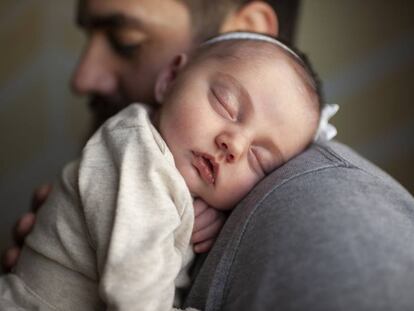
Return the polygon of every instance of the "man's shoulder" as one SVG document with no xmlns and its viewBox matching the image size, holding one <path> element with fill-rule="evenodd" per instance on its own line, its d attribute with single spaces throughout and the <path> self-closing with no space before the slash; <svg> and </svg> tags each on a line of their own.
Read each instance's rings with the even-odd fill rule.
<svg viewBox="0 0 414 311">
<path fill-rule="evenodd" d="M 251 191 L 232 213 L 223 229 L 216 244 L 200 270 L 189 297 L 189 303 L 207 310 L 274 310 L 277 305 L 282 309 L 294 309 L 295 303 L 298 310 L 323 309 L 323 303 L 329 309 L 338 309 L 338 304 L 343 297 L 344 306 L 351 306 L 353 300 L 357 310 L 363 310 L 362 304 L 367 295 L 372 294 L 371 298 L 388 307 L 394 299 L 411 299 L 407 292 L 393 293 L 386 301 L 382 299 L 390 286 L 414 283 L 414 275 L 406 272 L 414 263 L 414 249 L 409 248 L 414 238 L 414 198 L 391 177 L 348 147 L 337 142 L 313 144 L 304 152 L 276 170 Z M 396 266 L 406 275 L 393 274 Z M 208 297 L 201 293 L 207 291 Z"/>
<path fill-rule="evenodd" d="M 411 194 L 389 175 L 369 161 L 364 158 L 347 146 L 337 142 L 325 142 L 327 143 L 314 144 L 304 152 L 275 171 L 258 185 L 239 205 L 232 216 L 238 224 L 231 230 L 240 229 L 240 241 L 243 241 L 243 235 L 249 232 L 256 235 L 259 227 L 264 230 L 262 234 L 274 234 L 279 230 L 275 228 L 268 222 L 277 217 L 287 217 L 285 224 L 303 217 L 302 221 L 313 216 L 317 219 L 323 220 L 345 226 L 342 230 L 347 230 L 351 226 L 360 226 L 363 231 L 364 221 L 376 221 L 386 217 L 403 221 L 401 217 L 414 222 L 414 199 Z M 327 223 L 320 223 L 321 228 Z M 297 225 L 302 226 L 300 220 Z"/>
<path fill-rule="evenodd" d="M 330 142 L 316 143 L 310 146 L 306 151 L 299 155 L 271 174 L 263 183 L 262 187 L 268 191 L 279 191 L 283 192 L 283 187 L 288 185 L 294 188 L 298 188 L 294 183 L 304 179 L 309 181 L 304 185 L 311 191 L 321 191 L 320 187 L 331 189 L 336 188 L 361 190 L 361 184 L 372 185 L 372 191 L 386 189 L 390 192 L 412 199 L 412 196 L 392 177 L 371 162 L 360 155 L 348 146 L 335 141 L 328 141 Z M 343 178 L 347 180 L 346 184 L 340 183 Z M 340 191 L 331 194 L 333 195 L 342 193 Z M 325 196 L 330 194 L 324 191 Z"/>
</svg>

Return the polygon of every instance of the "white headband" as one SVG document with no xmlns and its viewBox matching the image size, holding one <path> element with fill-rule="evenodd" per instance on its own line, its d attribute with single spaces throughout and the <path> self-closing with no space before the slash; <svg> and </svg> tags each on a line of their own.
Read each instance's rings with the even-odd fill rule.
<svg viewBox="0 0 414 311">
<path fill-rule="evenodd" d="M 271 43 L 281 48 L 303 64 L 302 58 L 288 46 L 276 39 L 267 35 L 257 33 L 247 32 L 229 32 L 217 36 L 202 43 L 201 46 L 211 45 L 220 42 L 234 40 L 253 40 Z M 339 110 L 339 106 L 336 104 L 325 104 L 321 111 L 319 123 L 317 131 L 314 137 L 314 142 L 327 141 L 333 139 L 337 134 L 337 130 L 329 121 L 337 112 Z"/>
<path fill-rule="evenodd" d="M 250 32 L 230 32 L 221 34 L 206 41 L 201 44 L 201 46 L 209 45 L 220 42 L 234 40 L 252 40 L 266 42 L 271 43 L 278 46 L 290 54 L 299 61 L 303 64 L 303 61 L 299 55 L 286 45 L 278 40 L 270 36 L 262 34 Z"/>
<path fill-rule="evenodd" d="M 337 131 L 336 127 L 329 123 L 329 120 L 336 114 L 339 109 L 339 105 L 335 104 L 325 104 L 321 111 L 321 113 L 318 128 L 316 133 L 314 137 L 314 142 L 317 142 L 328 141 L 332 139 L 337 135 Z"/>
</svg>

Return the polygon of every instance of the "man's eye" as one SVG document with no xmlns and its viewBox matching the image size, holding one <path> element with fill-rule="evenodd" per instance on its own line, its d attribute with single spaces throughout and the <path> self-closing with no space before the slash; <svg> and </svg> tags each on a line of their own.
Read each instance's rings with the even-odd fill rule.
<svg viewBox="0 0 414 311">
<path fill-rule="evenodd" d="M 110 36 L 110 43 L 115 52 L 119 54 L 120 56 L 128 58 L 133 56 L 136 52 L 139 49 L 140 45 L 139 43 L 134 43 L 126 44 L 121 42 L 112 36 Z"/>
</svg>

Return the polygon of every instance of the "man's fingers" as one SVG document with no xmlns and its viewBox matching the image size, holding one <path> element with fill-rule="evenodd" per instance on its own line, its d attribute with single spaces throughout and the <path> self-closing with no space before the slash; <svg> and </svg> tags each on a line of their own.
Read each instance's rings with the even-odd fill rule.
<svg viewBox="0 0 414 311">
<path fill-rule="evenodd" d="M 25 238 L 31 231 L 34 225 L 35 221 L 35 214 L 31 212 L 27 212 L 29 213 L 24 214 L 18 221 L 15 226 L 13 232 L 14 239 L 16 244 L 21 245 L 23 242 Z"/>
<path fill-rule="evenodd" d="M 36 215 L 35 214 L 38 209 L 44 202 L 46 200 L 52 189 L 52 184 L 45 184 L 36 189 L 32 196 L 31 209 L 32 211 L 25 214 L 19 219 L 13 228 L 13 238 L 16 244 L 12 247 L 6 250 L 2 257 L 1 261 L 3 269 L 6 272 L 10 271 L 16 264 L 20 254 L 21 248 L 25 238 L 31 231 L 35 223 Z"/>
<path fill-rule="evenodd" d="M 197 244 L 195 244 L 193 248 L 195 253 L 204 253 L 209 251 L 212 247 L 214 243 L 215 239 L 211 239 Z"/>
<path fill-rule="evenodd" d="M 213 239 L 215 239 L 218 235 L 224 223 L 224 218 L 217 218 L 214 223 L 210 224 L 206 227 L 203 229 L 193 233 L 191 240 L 192 243 L 195 244 L 208 240 Z"/>
<path fill-rule="evenodd" d="M 52 185 L 50 184 L 45 184 L 37 188 L 33 194 L 31 207 L 33 212 L 36 212 L 39 208 L 45 201 L 50 193 L 52 189 Z"/>
<path fill-rule="evenodd" d="M 10 272 L 11 269 L 16 265 L 18 258 L 20 254 L 20 247 L 16 246 L 13 246 L 6 250 L 2 257 L 2 267 L 4 272 Z"/>
</svg>

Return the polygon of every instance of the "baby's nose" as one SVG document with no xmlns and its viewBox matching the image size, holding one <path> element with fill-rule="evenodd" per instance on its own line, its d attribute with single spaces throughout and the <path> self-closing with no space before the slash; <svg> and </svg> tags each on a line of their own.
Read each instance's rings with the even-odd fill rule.
<svg viewBox="0 0 414 311">
<path fill-rule="evenodd" d="M 241 135 L 229 135 L 222 138 L 219 143 L 219 147 L 223 152 L 225 156 L 225 160 L 230 163 L 233 163 L 239 160 L 242 156 L 246 148 L 247 144 L 247 140 Z"/>
</svg>

